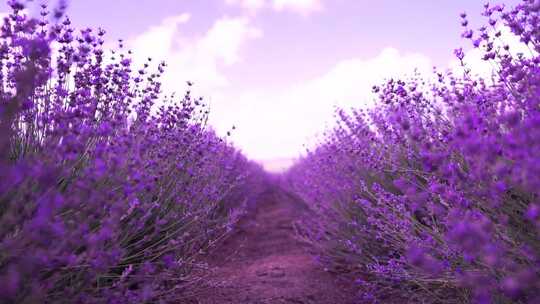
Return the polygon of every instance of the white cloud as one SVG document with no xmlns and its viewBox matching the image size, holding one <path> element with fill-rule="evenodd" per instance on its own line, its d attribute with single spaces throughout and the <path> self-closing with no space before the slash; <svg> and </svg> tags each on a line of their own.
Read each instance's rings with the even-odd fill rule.
<svg viewBox="0 0 540 304">
<path fill-rule="evenodd" d="M 225 3 L 229 5 L 237 5 L 248 11 L 252 13 L 254 13 L 262 9 L 267 5 L 266 0 L 225 0 Z"/>
<path fill-rule="evenodd" d="M 274 92 L 266 92 L 263 87 L 259 90 L 248 90 L 234 94 L 215 95 L 211 117 L 211 123 L 221 132 L 234 124 L 239 127 L 233 134 L 233 141 L 250 157 L 261 160 L 295 157 L 304 150 L 303 144 L 312 145 L 318 134 L 326 130 L 325 124 L 332 124 L 335 120 L 333 116 L 335 106 L 346 108 L 353 107 L 360 107 L 370 104 L 373 100 L 372 85 L 379 84 L 387 78 L 414 74 L 415 69 L 424 74 L 429 74 L 433 68 L 431 62 L 427 57 L 420 54 L 402 54 L 392 47 L 381 51 L 376 57 L 366 59 L 354 58 L 337 62 L 334 67 L 319 77 L 301 82 Z"/>
<path fill-rule="evenodd" d="M 129 41 L 129 46 L 135 50 L 137 55 L 143 56 L 150 55 L 157 59 L 161 58 L 165 59 L 174 48 L 178 46 L 183 37 L 181 36 L 180 27 L 183 24 L 187 23 L 191 17 L 187 12 L 178 16 L 169 17 L 165 19 L 158 25 L 152 26 L 146 31 Z"/>
<path fill-rule="evenodd" d="M 197 46 L 197 50 L 201 52 L 201 55 L 210 58 L 217 58 L 222 60 L 227 65 L 231 65 L 239 61 L 239 51 L 244 42 L 248 40 L 261 37 L 262 33 L 260 30 L 250 26 L 248 18 L 225 18 L 217 21 L 214 25 L 200 41 Z"/>
<path fill-rule="evenodd" d="M 263 9 L 269 8 L 275 11 L 279 12 L 286 11 L 296 13 L 305 16 L 318 11 L 322 11 L 323 7 L 321 0 L 225 0 L 225 4 L 239 6 L 244 9 L 253 14 Z"/>
<path fill-rule="evenodd" d="M 260 37 L 263 33 L 251 24 L 248 18 L 241 17 L 237 18 L 225 17 L 218 19 L 201 37 L 190 37 L 181 30 L 192 17 L 188 14 L 176 16 L 164 19 L 159 25 L 153 26 L 139 35 L 127 41 L 127 46 L 134 51 L 134 60 L 136 65 L 142 64 L 148 56 L 159 62 L 165 60 L 167 64 L 166 72 L 162 81 L 164 90 L 168 92 L 177 91 L 182 92 L 185 87 L 185 82 L 189 80 L 195 82 L 195 89 L 197 94 L 206 94 L 227 86 L 228 80 L 222 70 L 222 66 L 229 66 L 241 60 L 241 48 L 247 41 Z"/>
<path fill-rule="evenodd" d="M 273 0 L 273 8 L 278 11 L 290 11 L 298 13 L 303 15 L 307 15 L 314 12 L 322 10 L 323 6 L 320 0 Z"/>
</svg>

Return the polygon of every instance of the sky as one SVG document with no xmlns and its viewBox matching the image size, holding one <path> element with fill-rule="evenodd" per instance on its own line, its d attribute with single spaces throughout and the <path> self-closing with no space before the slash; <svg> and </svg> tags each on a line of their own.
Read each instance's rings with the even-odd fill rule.
<svg viewBox="0 0 540 304">
<path fill-rule="evenodd" d="M 164 91 L 184 93 L 187 80 L 194 82 L 193 93 L 204 98 L 211 108 L 209 123 L 222 136 L 236 126 L 229 139 L 250 158 L 270 165 L 285 166 L 311 146 L 332 123 L 335 107 L 362 107 L 373 103 L 372 86 L 381 83 L 385 78 L 410 75 L 415 69 L 428 74 L 435 65 L 444 70 L 456 62 L 452 51 L 459 46 L 470 49 L 469 42 L 461 39 L 460 12 L 467 12 L 473 29 L 485 23 L 480 15 L 484 1 L 467 0 L 184 0 L 69 0 L 68 14 L 76 27 L 103 27 L 107 32 L 108 46 L 114 47 L 116 39 L 123 38 L 127 47 L 133 50 L 136 63 L 150 56 L 157 62 L 164 60 L 168 66 L 163 82 Z M 498 2 L 514 6 L 520 0 L 503 0 Z M 6 5 L 2 2 L 0 12 L 8 11 Z"/>
</svg>

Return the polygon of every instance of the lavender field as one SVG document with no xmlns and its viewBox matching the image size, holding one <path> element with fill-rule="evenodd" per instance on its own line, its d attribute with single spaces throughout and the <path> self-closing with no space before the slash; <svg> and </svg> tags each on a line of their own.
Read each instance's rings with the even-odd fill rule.
<svg viewBox="0 0 540 304">
<path fill-rule="evenodd" d="M 488 76 L 466 62 L 463 48 L 448 49 L 459 64 L 455 70 L 434 69 L 428 76 L 422 73 L 370 82 L 374 99 L 370 106 L 337 107 L 334 125 L 319 124 L 322 136 L 289 166 L 289 160 L 279 159 L 280 173 L 270 172 L 228 138 L 236 131 L 219 134 L 209 118 L 213 110 L 204 98 L 192 92 L 197 88 L 192 82 L 179 81 L 174 94 L 162 86 L 170 64 L 150 57 L 141 64 L 124 40 L 110 42 L 103 28 L 77 28 L 70 18 L 70 3 L 56 0 L 39 5 L 30 1 L 10 0 L 0 31 L 0 303 L 225 303 L 248 304 L 281 303 L 326 304 L 384 303 L 507 303 L 540 304 L 540 0 L 520 0 L 517 5 L 481 4 L 483 27 L 471 28 L 466 12 L 455 18 L 463 39 L 493 70 Z M 511 34 L 518 44 L 505 41 Z"/>
</svg>

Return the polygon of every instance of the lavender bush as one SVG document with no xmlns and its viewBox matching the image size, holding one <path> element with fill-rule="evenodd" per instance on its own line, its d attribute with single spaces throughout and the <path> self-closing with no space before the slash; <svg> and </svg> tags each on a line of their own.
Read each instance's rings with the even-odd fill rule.
<svg viewBox="0 0 540 304">
<path fill-rule="evenodd" d="M 378 95 L 376 106 L 368 110 L 338 111 L 339 124 L 320 145 L 290 170 L 286 177 L 292 186 L 317 212 L 318 218 L 298 224 L 298 232 L 318 249 L 321 261 L 330 269 L 351 277 L 358 283 L 362 299 L 367 302 L 383 302 L 404 300 L 415 303 L 540 303 L 540 1 L 526 0 L 510 10 L 500 6 L 484 5 L 489 25 L 474 31 L 469 29 L 466 14 L 462 14 L 463 37 L 471 40 L 474 46 L 483 50 L 484 60 L 493 64 L 497 72 L 493 79 L 484 80 L 463 64 L 464 74 L 436 73 L 438 81 L 430 81 L 417 77 L 406 80 L 391 80 L 373 89 Z M 515 54 L 501 39 L 500 24 L 508 28 L 531 50 L 526 54 Z M 464 52 L 459 48 L 454 54 L 463 62 Z"/>
<path fill-rule="evenodd" d="M 109 56 L 103 48 L 105 31 L 86 29 L 76 32 L 65 15 L 63 2 L 50 13 L 46 5 L 42 5 L 41 18 L 31 18 L 23 13 L 24 3 L 14 0 L 9 2 L 13 12 L 2 22 L 0 42 L 0 280 L 0 303 L 121 303 L 176 302 L 189 296 L 198 278 L 193 272 L 202 266 L 197 259 L 225 235 L 242 212 L 243 201 L 247 199 L 245 188 L 260 169 L 246 160 L 241 154 L 206 127 L 207 111 L 200 98 L 193 98 L 188 91 L 182 98 L 162 95 L 159 81 L 166 63 L 152 64 L 151 59 L 139 69 L 132 65 L 130 54 L 119 41 L 119 49 Z"/>
</svg>

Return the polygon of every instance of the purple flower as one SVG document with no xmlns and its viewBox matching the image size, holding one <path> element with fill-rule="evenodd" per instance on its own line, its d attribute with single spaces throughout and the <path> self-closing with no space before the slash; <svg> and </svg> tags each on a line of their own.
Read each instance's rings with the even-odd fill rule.
<svg viewBox="0 0 540 304">
<path fill-rule="evenodd" d="M 459 48 L 454 50 L 454 54 L 459 60 L 463 60 L 464 56 L 465 56 L 462 48 Z"/>
<path fill-rule="evenodd" d="M 467 30 L 466 30 L 462 33 L 462 37 L 469 39 L 472 38 L 473 34 L 473 31 L 469 29 Z"/>
<path fill-rule="evenodd" d="M 540 208 L 538 204 L 530 204 L 527 210 L 526 214 L 526 218 L 529 220 L 534 221 L 540 217 Z"/>
</svg>

